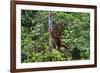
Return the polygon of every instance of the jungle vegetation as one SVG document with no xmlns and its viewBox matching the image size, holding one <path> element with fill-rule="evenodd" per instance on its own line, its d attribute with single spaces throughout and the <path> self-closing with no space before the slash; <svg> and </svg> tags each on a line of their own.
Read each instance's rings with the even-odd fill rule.
<svg viewBox="0 0 100 73">
<path fill-rule="evenodd" d="M 40 62 L 57 61 L 63 61 L 80 60 L 86 60 L 90 58 L 90 14 L 88 13 L 76 12 L 72 12 L 54 11 L 50 11 L 32 10 L 21 10 L 21 62 L 23 63 L 36 62 Z"/>
</svg>

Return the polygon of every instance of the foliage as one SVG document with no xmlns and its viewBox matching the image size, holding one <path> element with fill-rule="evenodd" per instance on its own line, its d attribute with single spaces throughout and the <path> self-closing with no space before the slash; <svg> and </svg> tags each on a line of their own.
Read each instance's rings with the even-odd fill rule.
<svg viewBox="0 0 100 73">
<path fill-rule="evenodd" d="M 57 23 L 63 22 L 64 28 L 62 32 L 61 38 L 62 44 L 68 45 L 68 47 L 67 48 L 63 47 L 60 48 L 64 50 L 62 51 L 60 51 L 58 47 L 58 49 L 52 49 L 52 50 L 48 48 L 49 43 L 48 36 L 49 36 L 48 31 L 48 11 L 44 11 L 26 10 L 21 10 L 21 61 L 22 63 L 27 62 L 39 62 L 56 61 L 60 61 L 77 60 L 89 59 L 90 55 L 89 53 L 90 51 L 90 34 L 90 14 L 88 13 L 71 12 L 53 11 L 53 25 L 57 25 L 57 26 L 61 25 Z M 57 28 L 56 30 L 58 30 Z"/>
</svg>

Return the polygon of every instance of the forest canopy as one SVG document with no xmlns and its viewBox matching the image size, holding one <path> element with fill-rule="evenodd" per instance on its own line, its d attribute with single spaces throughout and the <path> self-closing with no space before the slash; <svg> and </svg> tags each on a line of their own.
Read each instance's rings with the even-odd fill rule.
<svg viewBox="0 0 100 73">
<path fill-rule="evenodd" d="M 31 10 L 21 10 L 21 62 L 23 63 L 36 62 L 40 62 L 57 61 L 63 61 L 80 60 L 86 60 L 90 58 L 90 15 L 89 13 L 77 12 L 73 12 L 55 11 L 49 11 Z"/>
</svg>

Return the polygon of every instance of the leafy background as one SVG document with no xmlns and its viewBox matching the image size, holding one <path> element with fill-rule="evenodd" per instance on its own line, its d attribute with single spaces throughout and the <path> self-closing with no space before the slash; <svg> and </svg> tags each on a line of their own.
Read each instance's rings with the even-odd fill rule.
<svg viewBox="0 0 100 73">
<path fill-rule="evenodd" d="M 61 47 L 64 48 L 64 52 L 59 51 L 58 49 L 52 49 L 54 50 L 50 51 L 48 45 L 49 39 L 48 41 L 49 36 L 48 31 L 48 12 L 50 11 L 44 11 L 26 10 L 21 10 L 21 61 L 22 63 L 37 62 L 57 61 L 62 61 L 79 60 L 85 60 L 90 58 L 90 40 L 90 15 L 89 13 L 69 12 L 64 12 L 58 11 L 60 12 L 53 11 L 54 14 L 52 20 L 53 18 L 53 23 L 54 25 L 62 21 L 63 21 L 64 27 L 61 37 L 61 40 L 63 44 L 68 45 L 68 48 Z"/>
</svg>

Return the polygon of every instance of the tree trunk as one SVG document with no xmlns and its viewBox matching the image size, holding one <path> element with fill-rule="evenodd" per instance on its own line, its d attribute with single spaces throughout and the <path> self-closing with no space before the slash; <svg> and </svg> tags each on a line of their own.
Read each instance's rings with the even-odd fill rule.
<svg viewBox="0 0 100 73">
<path fill-rule="evenodd" d="M 56 48 L 56 43 L 52 33 L 53 31 L 53 25 L 52 16 L 52 12 L 49 12 L 48 17 L 48 26 L 49 38 L 49 48 L 51 49 Z"/>
</svg>

